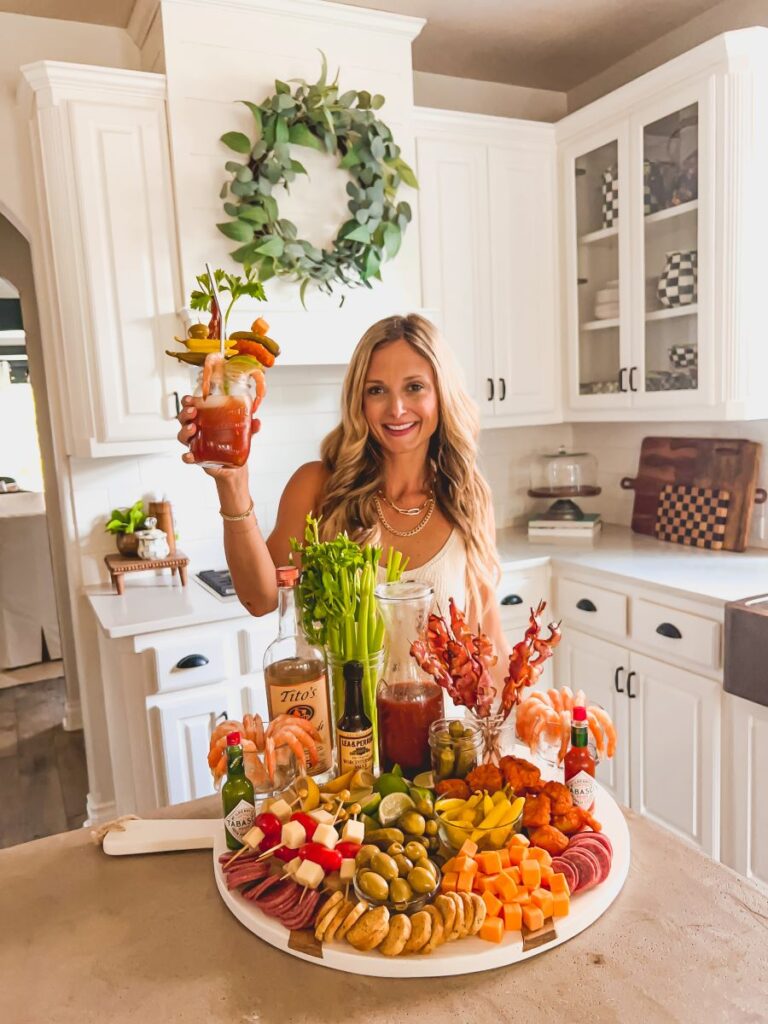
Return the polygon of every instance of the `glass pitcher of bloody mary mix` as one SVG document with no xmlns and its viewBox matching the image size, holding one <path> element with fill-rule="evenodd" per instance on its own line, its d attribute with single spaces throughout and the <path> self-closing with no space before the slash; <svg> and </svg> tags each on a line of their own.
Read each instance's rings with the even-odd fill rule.
<svg viewBox="0 0 768 1024">
<path fill-rule="evenodd" d="M 429 731 L 431 723 L 444 716 L 442 688 L 423 673 L 410 654 L 411 642 L 424 637 L 433 599 L 433 588 L 428 584 L 417 581 L 379 584 L 374 593 L 386 628 L 385 661 L 383 675 L 378 684 L 376 697 L 378 720 L 379 762 L 382 773 L 389 771 L 398 763 L 405 776 L 411 778 L 430 767 Z"/>
<path fill-rule="evenodd" d="M 256 402 L 256 381 L 247 372 L 235 371 L 223 364 L 211 374 L 209 381 L 204 381 L 201 371 L 193 397 L 193 405 L 198 410 L 195 420 L 196 430 L 190 441 L 189 447 L 196 463 L 206 467 L 240 467 L 246 463 L 249 455 L 253 420 Z"/>
</svg>

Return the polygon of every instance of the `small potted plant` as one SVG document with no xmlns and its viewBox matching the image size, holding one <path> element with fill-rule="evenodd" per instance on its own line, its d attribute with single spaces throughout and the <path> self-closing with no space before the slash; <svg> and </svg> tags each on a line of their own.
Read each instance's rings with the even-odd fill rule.
<svg viewBox="0 0 768 1024">
<path fill-rule="evenodd" d="M 114 509 L 105 527 L 106 531 L 115 535 L 117 548 L 122 556 L 138 557 L 138 538 L 135 532 L 143 527 L 145 519 L 144 502 L 140 499 L 129 508 Z"/>
</svg>

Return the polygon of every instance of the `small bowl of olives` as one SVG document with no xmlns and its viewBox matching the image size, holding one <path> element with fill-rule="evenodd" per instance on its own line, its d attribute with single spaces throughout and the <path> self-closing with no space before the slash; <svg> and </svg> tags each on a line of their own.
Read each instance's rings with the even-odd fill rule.
<svg viewBox="0 0 768 1024">
<path fill-rule="evenodd" d="M 384 905 L 393 911 L 410 913 L 420 909 L 438 892 L 441 878 L 440 869 L 429 858 L 427 849 L 423 843 L 413 840 L 404 844 L 394 841 L 384 851 L 372 844 L 364 845 L 357 855 L 353 885 L 356 896 L 374 905 Z"/>
</svg>

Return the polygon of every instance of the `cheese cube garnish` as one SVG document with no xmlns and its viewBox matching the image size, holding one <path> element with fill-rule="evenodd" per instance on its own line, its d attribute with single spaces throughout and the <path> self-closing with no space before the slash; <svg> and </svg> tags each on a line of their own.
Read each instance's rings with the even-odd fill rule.
<svg viewBox="0 0 768 1024">
<path fill-rule="evenodd" d="M 286 875 L 295 875 L 302 862 L 300 857 L 297 856 L 284 865 L 283 873 Z"/>
<path fill-rule="evenodd" d="M 301 864 L 293 876 L 295 881 L 300 885 L 315 890 L 322 881 L 324 877 L 324 871 L 320 865 L 308 860 L 304 860 Z"/>
<path fill-rule="evenodd" d="M 243 844 L 254 850 L 258 848 L 265 837 L 263 830 L 256 826 L 253 826 L 242 838 Z"/>
<path fill-rule="evenodd" d="M 284 799 L 278 799 L 269 806 L 269 812 L 275 815 L 283 824 L 289 821 L 293 812 L 289 804 Z"/>
<path fill-rule="evenodd" d="M 335 848 L 339 838 L 335 827 L 329 824 L 319 824 L 313 835 L 313 841 L 322 845 L 331 850 Z"/>
<path fill-rule="evenodd" d="M 340 878 L 342 882 L 350 882 L 353 880 L 355 872 L 355 858 L 345 858 L 342 861 L 339 873 Z"/>
<path fill-rule="evenodd" d="M 319 824 L 332 824 L 334 820 L 334 816 L 329 812 L 321 808 L 318 808 L 309 812 L 309 816 L 315 820 Z"/>
<path fill-rule="evenodd" d="M 363 844 L 365 835 L 365 827 L 363 822 L 350 819 L 345 824 L 342 833 L 342 840 Z"/>
<path fill-rule="evenodd" d="M 299 821 L 290 821 L 282 826 L 281 837 L 281 844 L 289 849 L 297 849 L 306 843 L 306 832 L 304 827 Z"/>
</svg>

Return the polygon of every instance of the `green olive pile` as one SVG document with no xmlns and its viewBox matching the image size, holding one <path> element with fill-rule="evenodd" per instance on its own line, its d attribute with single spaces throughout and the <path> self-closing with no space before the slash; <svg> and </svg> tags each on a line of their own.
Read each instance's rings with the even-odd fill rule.
<svg viewBox="0 0 768 1024">
<path fill-rule="evenodd" d="M 424 842 L 412 839 L 403 844 L 404 835 L 400 829 L 378 829 L 378 833 L 397 833 L 400 838 L 391 840 L 383 850 L 374 842 L 367 842 L 357 854 L 355 868 L 355 885 L 361 894 L 378 903 L 388 902 L 397 907 L 407 904 L 414 898 L 432 893 L 436 888 L 439 876 L 436 865 L 430 860 Z M 384 838 L 379 835 L 376 841 L 383 844 Z"/>
<path fill-rule="evenodd" d="M 455 720 L 446 729 L 430 735 L 432 768 L 436 781 L 451 778 L 465 778 L 468 773 L 477 766 L 478 744 L 477 730 L 464 726 L 461 721 Z"/>
</svg>

